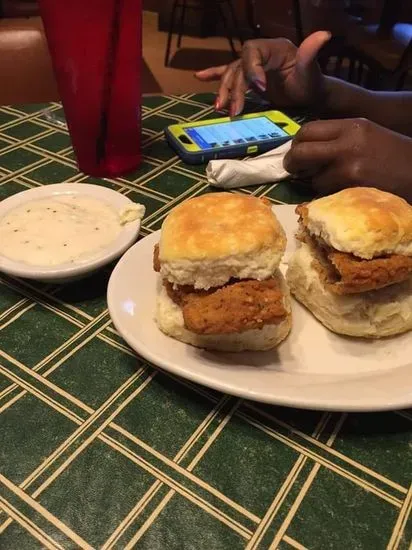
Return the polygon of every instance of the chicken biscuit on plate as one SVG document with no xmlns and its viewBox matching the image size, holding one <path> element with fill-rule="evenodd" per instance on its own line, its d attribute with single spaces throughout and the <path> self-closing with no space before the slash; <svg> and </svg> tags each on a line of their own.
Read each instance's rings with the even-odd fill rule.
<svg viewBox="0 0 412 550">
<path fill-rule="evenodd" d="M 227 193 L 213 193 L 185 201 L 174 209 L 166 219 L 162 227 L 160 241 L 154 252 L 154 269 L 160 273 L 156 318 L 159 328 L 171 337 L 201 348 L 227 351 L 264 350 L 275 347 L 288 335 L 291 325 L 291 310 L 289 293 L 279 267 L 286 245 L 285 233 L 274 214 L 268 201 L 251 196 Z"/>
</svg>

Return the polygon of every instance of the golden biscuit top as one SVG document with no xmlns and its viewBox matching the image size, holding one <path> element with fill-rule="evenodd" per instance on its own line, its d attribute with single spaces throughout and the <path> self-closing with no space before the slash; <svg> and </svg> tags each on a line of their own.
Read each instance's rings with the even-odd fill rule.
<svg viewBox="0 0 412 550">
<path fill-rule="evenodd" d="M 362 187 L 346 189 L 335 194 L 315 200 L 299 209 L 303 224 L 311 234 L 319 237 L 338 251 L 351 253 L 359 257 L 367 259 L 388 254 L 396 254 L 412 256 L 412 206 L 398 196 L 374 188 Z"/>
<path fill-rule="evenodd" d="M 267 249 L 272 249 L 283 254 L 286 244 L 286 239 L 284 231 L 273 213 L 269 201 L 263 200 L 256 197 L 222 192 L 209 194 L 187 200 L 172 210 L 165 220 L 162 227 L 159 249 L 159 258 L 161 262 L 184 260 L 198 261 L 203 260 L 214 260 L 257 252 Z"/>
</svg>

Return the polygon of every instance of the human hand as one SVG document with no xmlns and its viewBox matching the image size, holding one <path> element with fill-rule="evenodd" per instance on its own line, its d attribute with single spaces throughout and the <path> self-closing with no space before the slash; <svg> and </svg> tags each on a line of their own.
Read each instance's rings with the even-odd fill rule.
<svg viewBox="0 0 412 550">
<path fill-rule="evenodd" d="M 412 203 L 412 139 L 376 124 L 366 119 L 341 119 L 309 122 L 300 129 L 293 140 L 291 148 L 284 160 L 285 169 L 294 175 L 311 176 L 315 191 L 320 194 L 330 194 L 347 187 L 364 186 L 375 187 L 402 196 Z"/>
<path fill-rule="evenodd" d="M 241 53 L 241 58 L 227 65 L 212 67 L 196 73 L 196 78 L 203 81 L 221 80 L 215 106 L 218 110 L 229 106 L 230 116 L 235 116 L 243 110 L 246 90 L 251 86 L 269 100 L 279 106 L 295 106 L 312 104 L 321 99 L 324 92 L 324 78 L 316 61 L 319 51 L 330 38 L 330 33 L 323 31 L 318 31 L 306 38 L 298 48 L 291 42 L 284 38 L 252 40 L 245 43 Z"/>
</svg>

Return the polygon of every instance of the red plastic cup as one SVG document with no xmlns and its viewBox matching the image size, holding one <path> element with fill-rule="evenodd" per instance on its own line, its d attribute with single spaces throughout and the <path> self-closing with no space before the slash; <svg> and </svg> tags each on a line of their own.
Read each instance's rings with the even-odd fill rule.
<svg viewBox="0 0 412 550">
<path fill-rule="evenodd" d="M 120 176 L 135 169 L 140 164 L 141 90 L 140 84 L 141 70 L 141 29 L 142 13 L 141 0 L 70 0 L 63 2 L 52 0 L 39 0 L 40 7 L 59 91 L 79 169 L 85 173 L 93 176 L 110 177 Z"/>
</svg>

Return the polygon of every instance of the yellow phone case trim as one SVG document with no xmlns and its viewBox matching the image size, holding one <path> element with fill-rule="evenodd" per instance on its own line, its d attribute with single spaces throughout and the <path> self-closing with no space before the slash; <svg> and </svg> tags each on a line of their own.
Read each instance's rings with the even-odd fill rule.
<svg viewBox="0 0 412 550">
<path fill-rule="evenodd" d="M 169 131 L 179 144 L 188 152 L 198 152 L 203 150 L 196 144 L 185 144 L 180 141 L 179 137 L 184 130 L 188 127 L 192 128 L 194 127 L 210 125 L 237 120 L 242 120 L 264 116 L 276 124 L 280 122 L 287 125 L 282 128 L 287 134 L 292 136 L 296 134 L 300 127 L 296 122 L 280 111 L 265 111 L 267 112 L 252 113 L 232 118 L 230 117 L 225 117 L 213 119 L 198 121 L 190 123 L 172 125 L 168 127 Z M 251 153 L 257 151 L 249 151 Z"/>
</svg>

